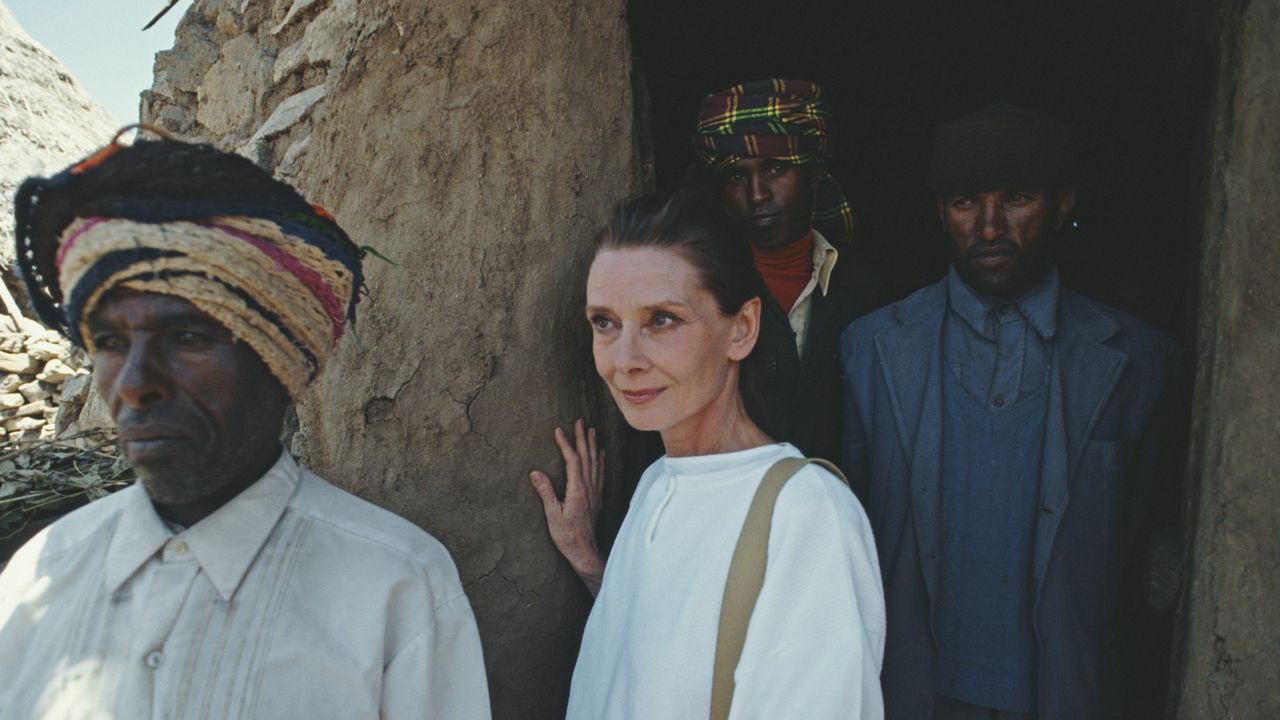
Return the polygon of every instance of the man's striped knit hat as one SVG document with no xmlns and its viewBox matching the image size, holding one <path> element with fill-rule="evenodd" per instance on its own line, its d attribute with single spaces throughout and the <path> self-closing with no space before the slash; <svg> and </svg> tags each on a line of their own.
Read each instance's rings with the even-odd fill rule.
<svg viewBox="0 0 1280 720">
<path fill-rule="evenodd" d="M 34 308 L 45 324 L 62 330 L 77 346 L 95 352 L 86 324 L 105 295 L 117 287 L 181 297 L 229 329 L 257 353 L 294 399 L 315 379 L 353 316 L 362 284 L 361 253 L 329 213 L 306 202 L 293 188 L 276 180 L 245 158 L 210 147 L 171 140 L 139 141 L 127 147 L 114 142 L 52 178 L 29 178 L 18 190 L 15 206 L 18 265 Z"/>
</svg>

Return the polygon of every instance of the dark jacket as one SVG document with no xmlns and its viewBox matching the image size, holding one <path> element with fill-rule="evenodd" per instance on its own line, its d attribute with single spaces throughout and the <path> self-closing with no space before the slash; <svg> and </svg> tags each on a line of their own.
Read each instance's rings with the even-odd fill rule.
<svg viewBox="0 0 1280 720">
<path fill-rule="evenodd" d="M 749 415 L 770 437 L 795 444 L 806 456 L 838 461 L 842 434 L 841 379 L 839 352 L 840 335 L 852 321 L 878 307 L 879 285 L 861 260 L 848 245 L 836 245 L 839 255 L 825 295 L 817 288 L 811 296 L 803 361 L 796 345 L 795 334 L 783 308 L 766 292 L 759 338 L 751 360 L 755 367 L 747 372 L 755 374 L 744 390 L 744 399 Z"/>
<path fill-rule="evenodd" d="M 1039 644 L 1038 711 L 1041 720 L 1118 718 L 1132 654 L 1126 624 L 1140 606 L 1141 568 L 1148 522 L 1144 515 L 1157 482 L 1174 482 L 1155 470 L 1167 458 L 1159 428 L 1175 374 L 1174 345 L 1158 331 L 1130 316 L 1066 290 L 1062 292 L 1044 440 L 1045 450 L 1033 553 L 1033 624 Z M 888 720 L 918 720 L 932 717 L 937 657 L 932 626 L 940 563 L 939 507 L 942 445 L 941 340 L 946 304 L 945 283 L 937 283 L 855 322 L 842 336 L 841 353 L 846 376 L 843 467 L 863 499 L 875 535 L 885 587 L 888 628 L 882 679 Z"/>
</svg>

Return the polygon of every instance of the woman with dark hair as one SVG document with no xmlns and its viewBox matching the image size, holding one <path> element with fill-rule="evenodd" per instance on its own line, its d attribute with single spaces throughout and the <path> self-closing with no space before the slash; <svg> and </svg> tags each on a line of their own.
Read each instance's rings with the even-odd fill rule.
<svg viewBox="0 0 1280 720">
<path fill-rule="evenodd" d="M 806 462 L 792 445 L 772 441 L 749 416 L 742 397 L 759 331 L 763 287 L 738 224 L 715 203 L 688 195 L 669 197 L 650 195 L 622 205 L 601 235 L 587 281 L 586 316 L 592 328 L 595 365 L 630 426 L 660 432 L 667 453 L 644 472 L 609 559 L 602 586 L 586 627 L 570 697 L 568 718 L 683 718 L 730 717 L 882 718 L 879 679 L 885 625 L 882 587 L 868 520 L 848 487 L 833 473 Z M 582 502 L 597 494 L 602 470 L 593 438 L 579 426 L 575 444 L 557 430 L 556 438 L 567 464 L 569 502 Z M 533 474 L 551 520 L 558 503 L 545 475 Z M 556 537 L 563 552 L 567 538 Z"/>
</svg>

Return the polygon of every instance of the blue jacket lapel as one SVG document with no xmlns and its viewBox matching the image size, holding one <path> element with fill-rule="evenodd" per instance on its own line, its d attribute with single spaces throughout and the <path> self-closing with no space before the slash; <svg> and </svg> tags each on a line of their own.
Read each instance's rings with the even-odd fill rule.
<svg viewBox="0 0 1280 720">
<path fill-rule="evenodd" d="M 1040 511 L 1034 546 L 1036 606 L 1059 525 L 1070 500 L 1070 488 L 1083 451 L 1096 423 L 1128 361 L 1124 353 L 1103 343 L 1118 331 L 1119 326 L 1113 318 L 1073 293 L 1063 291 L 1059 327 L 1054 342 L 1054 362 L 1045 432 L 1044 456 L 1041 476 Z"/>
<path fill-rule="evenodd" d="M 941 332 L 945 309 L 945 281 L 912 296 L 894 308 L 901 325 L 876 335 L 876 348 L 890 398 L 899 439 L 910 467 L 911 506 L 922 568 L 931 602 L 936 596 L 940 543 L 940 499 L 942 444 Z"/>
</svg>

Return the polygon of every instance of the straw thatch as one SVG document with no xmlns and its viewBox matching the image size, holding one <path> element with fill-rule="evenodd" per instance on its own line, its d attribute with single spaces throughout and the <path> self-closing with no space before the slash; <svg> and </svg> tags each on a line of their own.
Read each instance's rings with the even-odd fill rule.
<svg viewBox="0 0 1280 720">
<path fill-rule="evenodd" d="M 114 130 L 115 122 L 106 111 L 96 104 L 56 57 L 27 34 L 0 0 L 0 268 L 7 268 L 13 258 L 12 227 L 12 197 L 17 186 L 27 175 L 55 171 L 105 143 Z"/>
</svg>

